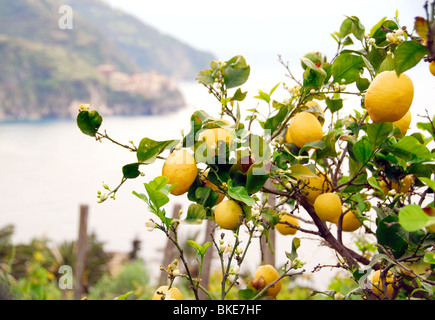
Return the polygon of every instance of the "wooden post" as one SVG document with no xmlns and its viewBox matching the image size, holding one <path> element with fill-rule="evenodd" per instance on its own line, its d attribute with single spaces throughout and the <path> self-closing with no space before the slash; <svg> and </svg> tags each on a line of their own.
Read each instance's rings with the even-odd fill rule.
<svg viewBox="0 0 435 320">
<path fill-rule="evenodd" d="M 76 259 L 74 269 L 74 300 L 79 300 L 83 298 L 82 296 L 84 291 L 83 284 L 83 279 L 86 267 L 87 245 L 87 231 L 88 213 L 89 209 L 88 205 L 83 205 L 83 203 L 80 207 L 79 233 L 78 235 L 77 250 Z"/>
<path fill-rule="evenodd" d="M 262 263 L 267 264 L 269 264 L 275 267 L 275 256 L 269 249 L 269 245 L 266 241 L 266 239 L 263 235 L 260 240 L 261 249 L 262 253 Z M 269 237 L 272 248 L 275 249 L 275 229 L 269 231 Z M 274 207 L 276 202 L 275 195 L 269 195 L 267 201 L 267 202 L 270 207 Z M 269 180 L 265 183 L 268 188 L 271 184 Z"/>
<path fill-rule="evenodd" d="M 175 255 L 175 248 L 172 242 L 168 240 L 167 241 L 166 246 L 164 250 L 164 254 L 162 262 L 162 267 L 165 268 L 171 263 L 173 262 Z M 180 204 L 174 204 L 172 215 L 174 219 L 178 217 L 178 214 L 182 207 Z M 162 285 L 167 284 L 167 275 L 165 272 L 161 272 L 160 275 L 159 284 Z"/>
</svg>

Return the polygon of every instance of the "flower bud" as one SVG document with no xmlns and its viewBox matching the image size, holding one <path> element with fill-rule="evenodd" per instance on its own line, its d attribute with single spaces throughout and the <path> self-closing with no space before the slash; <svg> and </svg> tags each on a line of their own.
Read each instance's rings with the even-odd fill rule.
<svg viewBox="0 0 435 320">
<path fill-rule="evenodd" d="M 175 269 L 172 273 L 173 276 L 175 277 L 180 275 L 180 270 L 179 269 Z"/>
<path fill-rule="evenodd" d="M 146 223 L 145 221 L 145 225 L 147 229 L 147 231 L 152 231 L 156 228 L 157 224 L 151 219 L 149 219 Z"/>
<path fill-rule="evenodd" d="M 334 300 L 343 300 L 344 296 L 339 292 L 338 292 L 334 294 Z"/>
<path fill-rule="evenodd" d="M 79 107 L 79 111 L 88 111 L 90 109 L 90 105 L 88 104 L 81 104 Z"/>
<path fill-rule="evenodd" d="M 230 272 L 233 274 L 238 275 L 240 274 L 240 269 L 239 265 L 237 265 L 233 267 Z"/>
<path fill-rule="evenodd" d="M 403 29 L 399 29 L 395 30 L 396 37 L 397 36 L 402 36 L 404 34 Z"/>
<path fill-rule="evenodd" d="M 395 42 L 395 35 L 392 33 L 390 32 L 386 34 L 386 40 L 391 43 Z"/>
</svg>

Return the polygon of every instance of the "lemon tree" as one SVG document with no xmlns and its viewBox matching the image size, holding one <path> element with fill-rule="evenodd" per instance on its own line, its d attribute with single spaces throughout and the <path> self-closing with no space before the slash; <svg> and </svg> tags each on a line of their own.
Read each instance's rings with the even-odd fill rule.
<svg viewBox="0 0 435 320">
<path fill-rule="evenodd" d="M 97 198 L 100 203 L 116 196 L 118 190 L 132 179 L 145 179 L 143 191 L 133 191 L 134 195 L 145 203 L 146 229 L 162 231 L 178 251 L 172 264 L 160 269 L 167 274 L 170 290 L 176 278 L 186 283 L 194 299 L 199 299 L 202 292 L 209 299 L 226 299 L 230 291 L 237 290 L 237 297 L 244 299 L 279 298 L 279 292 L 290 289 L 280 280 L 309 273 L 304 267 L 305 261 L 301 258 L 302 242 L 315 238 L 335 252 L 338 268 L 343 269 L 356 287 L 345 296 L 338 292 L 324 291 L 328 296 L 349 298 L 352 294 L 364 299 L 434 299 L 435 236 L 433 232 L 435 224 L 434 194 L 435 186 L 435 119 L 430 100 L 424 113 L 416 110 L 414 95 L 421 81 L 432 81 L 433 64 L 435 59 L 433 2 L 423 7 L 427 17 L 418 17 L 408 26 L 402 25 L 397 13 L 393 18 L 384 17 L 376 24 L 367 29 L 356 16 L 346 16 L 332 36 L 338 51 L 329 59 L 319 48 L 301 57 L 299 70 L 291 70 L 280 55 L 283 71 L 292 83 L 271 84 L 271 90 L 259 90 L 253 96 L 255 103 L 245 100 L 249 93 L 243 89 L 252 69 L 243 56 L 237 55 L 226 61 L 211 61 L 210 67 L 198 73 L 197 80 L 219 102 L 219 107 L 193 111 L 190 120 L 190 130 L 170 140 L 153 140 L 145 136 L 138 145 L 119 142 L 100 129 L 104 118 L 85 104 L 81 106 L 76 122 L 83 133 L 100 141 L 107 141 L 136 154 L 136 161 L 123 165 L 120 182 L 114 188 L 104 185 L 104 192 L 99 192 Z M 187 227 L 206 223 L 212 229 L 203 245 L 190 238 L 187 243 L 197 255 L 197 266 L 188 261 L 178 234 L 180 224 Z M 283 254 L 287 260 L 282 266 L 274 266 L 264 261 L 255 262 L 259 268 L 253 276 L 243 274 L 244 262 L 255 241 L 260 245 L 262 253 Z M 212 292 L 203 285 L 202 270 L 208 252 L 219 258 L 221 279 L 220 292 Z M 176 218 L 169 218 L 165 210 L 174 197 L 181 197 L 189 202 Z M 291 240 L 286 251 L 277 253 L 272 234 L 276 231 Z M 414 79 L 408 71 L 419 64 L 428 64 L 427 80 Z M 147 171 L 150 163 L 161 167 L 161 175 L 149 181 Z M 414 272 L 412 266 L 425 264 L 425 272 Z M 276 98 L 275 92 L 280 87 L 284 90 L 285 98 Z M 329 264 L 318 258 L 316 270 Z"/>
</svg>

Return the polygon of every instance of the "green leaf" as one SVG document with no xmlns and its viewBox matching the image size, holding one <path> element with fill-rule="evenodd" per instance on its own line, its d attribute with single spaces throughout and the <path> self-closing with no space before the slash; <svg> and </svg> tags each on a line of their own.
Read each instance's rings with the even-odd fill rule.
<svg viewBox="0 0 435 320">
<path fill-rule="evenodd" d="M 369 140 L 364 137 L 363 138 L 355 143 L 352 150 L 355 157 L 355 158 L 358 162 L 365 163 L 371 158 L 374 152 L 373 146 L 372 145 Z"/>
<path fill-rule="evenodd" d="M 394 60 L 392 55 L 387 55 L 384 59 L 379 66 L 377 70 L 377 73 L 380 73 L 384 71 L 391 71 L 395 69 Z"/>
<path fill-rule="evenodd" d="M 433 124 L 429 122 L 425 123 L 419 122 L 417 124 L 417 128 L 427 131 L 431 134 L 434 139 L 435 137 L 435 130 L 432 125 Z M 435 118 L 434 116 L 433 122 L 435 123 Z"/>
<path fill-rule="evenodd" d="M 276 115 L 272 117 L 267 119 L 264 126 L 264 129 L 270 130 L 272 135 L 284 120 L 288 113 L 288 106 L 285 105 L 281 107 Z"/>
<path fill-rule="evenodd" d="M 377 228 L 376 233 L 377 239 L 379 244 L 391 250 L 395 258 L 400 258 L 406 251 L 408 247 L 408 244 L 406 240 L 409 236 L 405 229 L 396 223 L 398 219 L 397 216 L 389 215 L 380 222 Z M 382 253 L 381 249 L 378 250 Z"/>
<path fill-rule="evenodd" d="M 411 204 L 404 207 L 400 210 L 398 215 L 400 224 L 403 228 L 409 232 L 417 231 L 427 226 L 431 225 L 435 223 L 435 216 L 431 216 L 427 215 L 419 205 Z"/>
<path fill-rule="evenodd" d="M 249 206 L 253 206 L 256 202 L 248 193 L 245 187 L 241 186 L 233 187 L 232 181 L 230 180 L 229 179 L 228 186 L 228 194 L 231 198 L 242 202 Z"/>
<path fill-rule="evenodd" d="M 193 240 L 187 240 L 186 242 L 195 249 L 195 250 L 200 257 L 204 257 L 205 253 L 212 243 L 210 242 L 208 242 L 203 245 L 202 246 L 198 244 L 198 243 Z"/>
<path fill-rule="evenodd" d="M 244 84 L 248 80 L 250 73 L 250 66 L 246 64 L 244 57 L 238 55 L 227 61 L 225 67 L 223 68 L 224 82 L 228 89 L 240 86 Z"/>
<path fill-rule="evenodd" d="M 270 95 L 266 93 L 261 90 L 257 90 L 260 92 L 259 93 L 256 97 L 255 95 L 254 98 L 262 100 L 266 102 L 266 103 L 270 103 L 270 99 L 271 101 Z"/>
<path fill-rule="evenodd" d="M 428 187 L 434 191 L 435 191 L 435 181 L 431 180 L 430 178 L 420 177 L 418 179 L 425 183 Z"/>
<path fill-rule="evenodd" d="M 433 156 L 429 150 L 425 145 L 419 143 L 417 139 L 414 137 L 410 136 L 406 136 L 402 138 L 394 145 L 393 144 L 393 148 L 397 149 L 411 153 L 420 158 L 424 159 L 429 160 L 433 158 Z"/>
<path fill-rule="evenodd" d="M 139 162 L 148 164 L 154 162 L 157 156 L 165 150 L 165 149 L 173 147 L 180 141 L 176 140 L 157 141 L 147 138 L 143 138 L 140 142 L 137 152 L 137 158 Z"/>
<path fill-rule="evenodd" d="M 360 92 L 365 92 L 363 91 L 367 90 L 370 85 L 370 81 L 368 79 L 361 77 L 361 76 L 359 73 L 356 79 L 356 83 L 357 87 Z"/>
<path fill-rule="evenodd" d="M 215 81 L 215 77 L 213 75 L 213 71 L 208 69 L 207 69 L 199 72 L 196 79 L 197 79 L 198 82 L 207 86 L 213 85 Z"/>
<path fill-rule="evenodd" d="M 300 246 L 300 238 L 296 237 L 292 239 L 292 249 L 291 253 L 285 252 L 287 258 L 291 261 L 295 260 L 298 256 L 297 250 Z"/>
<path fill-rule="evenodd" d="M 246 188 L 246 189 L 249 194 L 253 194 L 258 192 L 259 191 L 260 191 L 264 184 L 267 180 L 269 176 L 269 172 L 266 167 L 263 161 L 259 163 L 255 163 L 250 166 L 247 173 Z"/>
<path fill-rule="evenodd" d="M 150 187 L 154 189 L 155 190 L 161 190 L 166 194 L 170 193 L 169 192 L 169 189 L 167 184 L 168 182 L 168 178 L 164 176 L 158 176 L 148 183 Z"/>
<path fill-rule="evenodd" d="M 201 245 L 200 245 L 196 242 L 193 240 L 187 240 L 186 242 L 193 248 L 194 248 L 198 255 L 200 255 L 201 251 Z"/>
<path fill-rule="evenodd" d="M 170 189 L 168 185 L 167 184 L 168 179 L 166 177 L 161 176 L 157 177 L 148 183 L 145 183 L 144 185 L 149 197 L 150 202 L 154 204 L 157 209 L 161 208 L 163 206 L 169 202 L 169 197 L 166 195 L 168 194 Z"/>
<path fill-rule="evenodd" d="M 318 140 L 320 141 L 312 141 L 308 142 L 300 149 L 299 154 L 300 155 L 302 155 L 305 151 L 310 149 L 321 150 L 326 148 L 326 145 L 324 141 L 322 140 Z"/>
<path fill-rule="evenodd" d="M 231 99 L 231 101 L 242 101 L 246 98 L 247 92 L 242 92 L 240 88 L 238 88 L 235 93 Z"/>
<path fill-rule="evenodd" d="M 249 288 L 245 289 L 242 289 L 238 291 L 238 296 L 240 300 L 246 300 L 244 301 L 251 300 L 257 295 L 257 292 L 254 290 Z"/>
<path fill-rule="evenodd" d="M 133 164 L 128 164 L 123 167 L 122 170 L 124 178 L 129 179 L 134 179 L 138 177 L 140 175 L 140 171 L 138 169 L 141 164 L 142 163 L 131 163 Z"/>
<path fill-rule="evenodd" d="M 281 83 L 278 83 L 270 90 L 269 95 L 271 96 L 273 94 L 280 84 Z"/>
<path fill-rule="evenodd" d="M 360 23 L 359 18 L 353 16 L 351 17 L 347 17 L 347 19 L 345 19 L 341 25 L 340 30 L 340 38 L 344 39 L 343 38 L 352 33 L 358 40 L 362 41 L 364 37 L 365 31 L 365 27 Z"/>
<path fill-rule="evenodd" d="M 374 147 L 378 146 L 385 142 L 393 130 L 393 124 L 389 122 L 379 122 L 381 123 L 376 123 L 368 124 L 367 127 L 367 132 L 369 141 L 371 142 Z"/>
<path fill-rule="evenodd" d="M 125 299 L 133 293 L 133 291 L 132 291 L 131 291 L 114 298 L 114 300 L 127 300 Z"/>
<path fill-rule="evenodd" d="M 336 60 L 332 63 L 331 70 L 332 75 L 334 78 L 334 82 L 338 82 L 340 84 L 348 84 L 352 83 L 356 81 L 358 76 L 362 71 L 365 65 L 365 63 L 361 56 L 348 53 L 344 53 L 339 55 Z M 341 81 L 344 80 L 344 82 Z"/>
<path fill-rule="evenodd" d="M 201 254 L 204 256 L 209 247 L 212 245 L 212 242 L 208 242 L 204 244 L 201 248 Z"/>
<path fill-rule="evenodd" d="M 202 129 L 203 122 L 210 118 L 210 116 L 204 111 L 202 110 L 198 110 L 200 111 L 195 111 L 191 116 L 190 121 L 191 125 L 191 129 L 189 133 L 184 137 L 183 142 L 183 146 L 186 147 L 190 147 L 194 145 L 195 143 L 196 135 L 198 131 Z"/>
<path fill-rule="evenodd" d="M 209 208 L 213 207 L 216 203 L 219 197 L 219 194 L 211 189 L 211 188 L 207 186 L 205 187 L 194 187 L 195 189 L 194 196 L 192 200 L 204 206 Z"/>
<path fill-rule="evenodd" d="M 311 170 L 306 166 L 304 166 L 300 164 L 298 164 L 291 166 L 289 169 L 291 173 L 290 174 L 291 176 L 295 178 L 304 177 L 309 178 L 313 177 L 317 177 L 317 175 Z"/>
<path fill-rule="evenodd" d="M 376 24 L 372 27 L 369 34 L 370 34 L 370 37 L 373 37 L 376 31 L 382 26 L 384 22 L 387 18 L 388 17 L 385 17 L 383 18 Z"/>
<path fill-rule="evenodd" d="M 302 57 L 304 58 L 300 58 L 302 62 L 302 64 L 307 66 L 307 67 L 303 75 L 303 85 L 306 90 L 316 89 L 322 86 L 327 78 L 328 74 L 327 73 L 323 68 L 317 67 L 313 61 L 308 58 Z"/>
<path fill-rule="evenodd" d="M 425 253 L 423 261 L 427 263 L 434 264 L 435 264 L 435 252 L 428 252 L 426 253 Z"/>
<path fill-rule="evenodd" d="M 144 194 L 140 193 L 138 193 L 135 191 L 131 192 L 140 199 L 147 203 L 149 203 L 148 197 Z"/>
<path fill-rule="evenodd" d="M 402 73 L 410 69 L 419 63 L 423 59 L 425 55 L 429 54 L 428 50 L 425 46 L 414 40 L 409 41 L 401 42 L 394 52 L 394 65 L 396 72 L 398 76 Z"/>
<path fill-rule="evenodd" d="M 339 98 L 340 99 L 332 99 L 329 97 L 327 97 L 326 100 L 326 104 L 330 111 L 333 113 L 342 109 L 343 105 L 343 99 Z"/>
<path fill-rule="evenodd" d="M 80 111 L 77 117 L 77 124 L 79 128 L 82 132 L 83 133 L 92 137 L 95 137 L 98 130 L 102 123 L 102 118 L 97 111 L 94 110 L 90 111 Z"/>
<path fill-rule="evenodd" d="M 266 208 L 261 211 L 261 215 L 263 219 L 264 220 L 266 221 L 269 228 L 273 228 L 280 220 L 279 215 L 276 211 L 270 208 Z"/>
</svg>

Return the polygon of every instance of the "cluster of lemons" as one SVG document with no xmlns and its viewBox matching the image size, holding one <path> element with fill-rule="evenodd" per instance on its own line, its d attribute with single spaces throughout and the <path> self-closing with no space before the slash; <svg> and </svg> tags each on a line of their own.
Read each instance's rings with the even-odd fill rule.
<svg viewBox="0 0 435 320">
<path fill-rule="evenodd" d="M 374 123 L 381 122 L 390 122 L 399 128 L 400 132 L 397 137 L 404 135 L 407 131 L 411 122 L 411 116 L 410 107 L 412 103 L 414 92 L 413 84 L 410 78 L 403 73 L 399 76 L 393 71 L 384 71 L 376 76 L 367 91 L 364 101 L 365 107 L 370 118 Z M 344 207 L 338 194 L 334 193 L 330 179 L 324 174 L 312 177 L 300 177 L 301 183 L 301 193 L 313 207 L 318 217 L 324 221 L 341 225 L 342 231 L 349 232 L 355 231 L 362 226 L 361 221 L 356 211 Z M 292 143 L 301 148 L 309 142 L 315 142 L 323 139 L 323 130 L 324 114 L 317 102 L 311 101 L 305 104 L 305 109 L 294 116 L 290 121 L 285 136 L 286 143 Z M 194 157 L 184 149 L 172 151 L 165 162 L 162 169 L 162 175 L 168 178 L 168 183 L 175 186 L 170 192 L 176 196 L 185 194 L 198 176 L 198 168 Z M 214 211 L 215 222 L 223 229 L 236 230 L 244 213 L 241 207 L 236 201 L 229 199 L 225 201 L 225 194 L 221 191 L 223 186 L 219 187 L 204 178 L 204 183 L 220 195 Z M 230 129 L 220 128 L 206 129 L 200 134 L 200 139 L 205 141 L 209 152 L 217 152 L 218 141 L 231 142 L 232 133 Z M 291 214 L 283 214 L 275 228 L 283 235 L 294 235 L 299 225 L 298 219 Z M 386 195 L 392 190 L 402 193 L 407 193 L 412 183 L 412 177 L 407 176 L 400 181 L 381 181 L 380 186 Z M 258 280 L 263 287 L 277 280 L 279 276 L 273 266 L 265 265 L 259 267 L 254 278 Z M 281 284 L 279 280 L 266 291 L 268 295 L 274 297 L 279 293 Z M 163 294 L 156 294 L 156 299 L 161 299 L 167 288 L 163 287 L 156 290 Z M 431 62 L 430 70 L 435 76 L 435 63 Z M 182 299 L 178 292 L 174 292 L 173 298 Z"/>
</svg>

